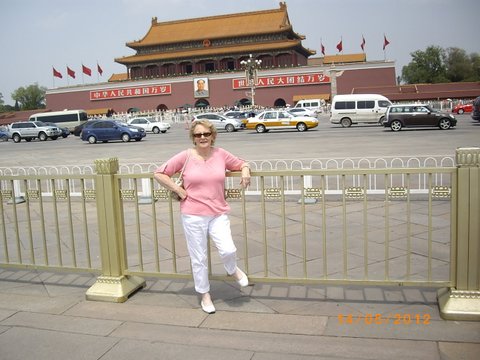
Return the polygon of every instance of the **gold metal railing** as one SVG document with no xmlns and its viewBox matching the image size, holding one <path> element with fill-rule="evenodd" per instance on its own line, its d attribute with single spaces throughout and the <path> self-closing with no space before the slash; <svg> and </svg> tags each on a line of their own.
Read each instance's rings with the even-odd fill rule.
<svg viewBox="0 0 480 360">
<path fill-rule="evenodd" d="M 477 319 L 480 313 L 479 270 L 479 215 L 480 201 L 479 148 L 457 150 L 458 167 L 384 169 L 363 169 L 256 171 L 252 173 L 253 187 L 246 192 L 235 187 L 239 173 L 228 174 L 227 196 L 232 209 L 230 217 L 240 262 L 254 282 L 285 282 L 298 283 L 425 286 L 443 288 L 438 294 L 443 317 Z M 145 285 L 144 276 L 187 278 L 191 276 L 188 254 L 180 227 L 178 203 L 172 202 L 167 192 L 155 183 L 151 174 L 118 174 L 118 158 L 95 161 L 96 175 L 0 176 L 1 242 L 0 267 L 51 269 L 67 271 L 87 271 L 101 274 L 87 293 L 87 299 L 107 301 L 125 301 L 131 293 Z M 222 264 L 214 250 L 209 255 L 211 278 L 225 280 Z"/>
</svg>

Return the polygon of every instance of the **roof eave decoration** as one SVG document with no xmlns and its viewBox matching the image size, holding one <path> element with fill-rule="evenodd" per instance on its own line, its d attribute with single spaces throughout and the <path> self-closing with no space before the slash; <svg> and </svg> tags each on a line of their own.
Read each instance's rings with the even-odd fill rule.
<svg viewBox="0 0 480 360">
<path fill-rule="evenodd" d="M 280 1 L 280 9 L 265 10 L 207 17 L 191 19 L 162 22 L 158 22 L 158 18 L 152 17 L 151 26 L 147 33 L 142 39 L 126 43 L 126 46 L 135 49 L 146 47 L 200 40 L 207 38 L 211 40 L 245 35 L 249 35 L 275 33 L 290 31 L 294 33 L 288 16 L 286 4 Z"/>
<path fill-rule="evenodd" d="M 260 54 L 266 51 L 275 50 L 295 50 L 306 55 L 314 55 L 316 52 L 310 49 L 304 48 L 301 44 L 300 40 L 291 40 L 275 43 L 261 43 L 238 45 L 228 47 L 218 48 L 204 47 L 196 49 L 191 49 L 179 52 L 166 53 L 142 55 L 132 55 L 114 59 L 115 62 L 125 65 L 132 65 L 142 63 L 148 63 L 160 61 L 177 61 L 180 59 L 208 58 L 212 56 L 225 55 L 256 53 Z"/>
</svg>

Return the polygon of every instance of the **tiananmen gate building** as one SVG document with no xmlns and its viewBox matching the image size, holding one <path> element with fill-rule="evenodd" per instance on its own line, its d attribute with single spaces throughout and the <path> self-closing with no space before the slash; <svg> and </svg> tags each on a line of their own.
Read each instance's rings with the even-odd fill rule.
<svg viewBox="0 0 480 360">
<path fill-rule="evenodd" d="M 385 88 L 397 86 L 394 61 L 366 61 L 365 53 L 314 57 L 316 52 L 301 45 L 305 37 L 295 32 L 289 19 L 286 3 L 280 2 L 279 8 L 275 9 L 175 21 L 159 22 L 155 16 L 152 20 L 150 28 L 143 39 L 125 44 L 137 53 L 133 55 L 115 58 L 116 62 L 126 66 L 126 72 L 122 74 L 113 74 L 107 82 L 49 89 L 46 94 L 47 108 L 51 110 L 76 109 L 113 109 L 117 112 L 126 112 L 132 109 L 147 110 L 162 110 L 189 107 L 226 107 L 251 104 L 251 92 L 246 79 L 245 69 L 242 63 L 249 59 L 260 60 L 257 71 L 254 100 L 256 105 L 271 107 L 291 105 L 302 99 L 320 98 L 329 101 L 333 95 L 349 93 L 358 88 Z M 202 90 L 197 89 L 199 82 L 203 86 Z"/>
</svg>

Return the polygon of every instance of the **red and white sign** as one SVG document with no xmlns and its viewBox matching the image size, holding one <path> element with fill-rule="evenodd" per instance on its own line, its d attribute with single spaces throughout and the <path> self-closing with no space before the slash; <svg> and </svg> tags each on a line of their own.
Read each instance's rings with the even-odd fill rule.
<svg viewBox="0 0 480 360">
<path fill-rule="evenodd" d="M 258 77 L 256 87 L 259 88 L 266 87 L 287 86 L 310 85 L 315 84 L 328 83 L 330 82 L 330 78 L 322 73 L 313 73 L 311 74 L 298 74 L 288 75 L 274 76 Z M 240 89 L 249 87 L 247 82 L 245 78 L 239 78 L 237 79 L 233 79 L 233 89 Z"/>
<path fill-rule="evenodd" d="M 147 86 L 131 87 L 127 88 L 109 89 L 90 91 L 90 100 L 100 100 L 121 98 L 163 95 L 171 94 L 171 84 L 161 84 L 163 85 Z"/>
</svg>

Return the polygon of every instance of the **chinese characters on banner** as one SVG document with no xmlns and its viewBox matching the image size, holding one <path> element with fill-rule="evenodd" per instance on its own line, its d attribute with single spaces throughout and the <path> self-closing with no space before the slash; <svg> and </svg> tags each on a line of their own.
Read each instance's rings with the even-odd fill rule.
<svg viewBox="0 0 480 360">
<path fill-rule="evenodd" d="M 90 100 L 100 100 L 121 98 L 130 97 L 165 95 L 172 94 L 172 88 L 171 84 L 163 84 L 161 85 L 145 86 L 109 89 L 90 91 Z M 306 74 L 284 75 L 259 77 L 257 81 L 256 88 L 281 86 L 292 86 L 328 83 L 330 82 L 330 78 L 322 73 L 313 73 L 311 74 Z M 232 85 L 233 89 L 241 89 L 249 87 L 245 78 L 238 78 L 236 79 L 232 79 Z"/>
<path fill-rule="evenodd" d="M 257 88 L 279 86 L 289 86 L 308 85 L 326 83 L 330 83 L 330 78 L 322 73 L 315 73 L 311 74 L 303 74 L 287 75 L 277 76 L 259 77 L 256 86 Z M 249 87 L 245 78 L 240 78 L 236 79 L 233 79 L 233 89 L 240 89 Z"/>
<path fill-rule="evenodd" d="M 90 100 L 97 100 L 112 99 L 128 97 L 150 96 L 159 95 L 164 95 L 171 94 L 171 84 L 161 84 L 163 85 L 147 86 L 135 87 L 112 89 L 106 89 L 102 90 L 90 91 Z"/>
</svg>

